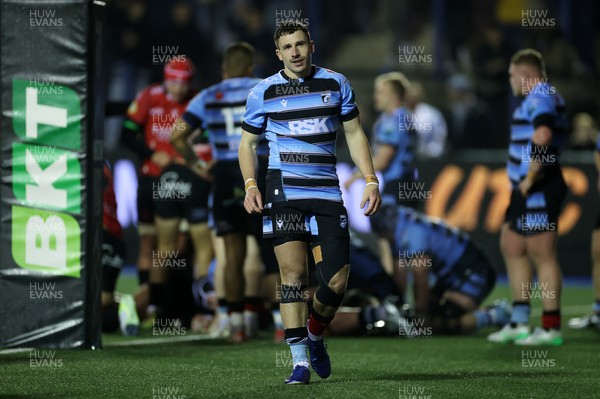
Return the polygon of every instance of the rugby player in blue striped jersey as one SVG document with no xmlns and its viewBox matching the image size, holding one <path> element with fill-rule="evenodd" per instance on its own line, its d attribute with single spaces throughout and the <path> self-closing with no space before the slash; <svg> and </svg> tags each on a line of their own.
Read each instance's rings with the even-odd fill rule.
<svg viewBox="0 0 600 399">
<path fill-rule="evenodd" d="M 500 245 L 507 268 L 513 297 L 513 302 L 511 322 L 501 330 L 487 337 L 490 342 L 513 342 L 519 345 L 561 345 L 563 340 L 560 330 L 560 299 L 562 278 L 556 252 L 559 213 L 567 191 L 559 160 L 560 154 L 565 145 L 568 134 L 568 127 L 564 101 L 554 86 L 548 83 L 542 54 L 532 49 L 519 50 L 512 58 L 509 69 L 510 83 L 514 95 L 522 98 L 513 115 L 507 165 L 507 172 L 512 188 L 510 203 L 506 213 L 506 219 L 501 231 Z M 529 327 L 530 303 L 534 295 L 543 301 L 542 327 L 531 333 Z M 538 279 L 536 284 L 532 283 L 530 258 L 534 263 Z"/>
<path fill-rule="evenodd" d="M 261 80 L 253 77 L 254 63 L 254 48 L 247 43 L 239 42 L 230 45 L 225 51 L 223 61 L 223 81 L 205 89 L 192 99 L 183 116 L 176 124 L 172 137 L 172 141 L 175 147 L 193 169 L 201 174 L 206 173 L 206 168 L 199 163 L 187 140 L 195 129 L 199 128 L 207 132 L 212 147 L 215 163 L 211 170 L 214 180 L 214 186 L 212 214 L 217 236 L 223 237 L 225 252 L 225 295 L 229 314 L 230 342 L 242 342 L 246 340 L 243 315 L 245 304 L 244 294 L 245 290 L 244 263 L 246 256 L 246 236 L 255 234 L 254 224 L 260 226 L 260 219 L 247 214 L 243 207 L 244 194 L 242 178 L 237 159 L 237 152 L 241 136 L 242 117 L 245 111 L 245 102 L 249 92 Z M 212 290 L 212 286 L 205 272 L 195 284 L 203 292 Z M 257 302 L 259 298 L 246 298 L 246 306 L 249 300 Z M 220 308 L 226 305 L 221 302 Z"/>
<path fill-rule="evenodd" d="M 353 91 L 347 79 L 339 73 L 313 65 L 311 61 L 315 46 L 306 27 L 298 22 L 290 22 L 279 25 L 274 34 L 277 55 L 284 65 L 284 69 L 259 83 L 249 94 L 244 117 L 242 138 L 239 150 L 239 161 L 245 183 L 246 194 L 244 205 L 248 213 L 263 213 L 263 237 L 272 240 L 282 279 L 280 298 L 285 337 L 291 351 L 294 367 L 291 375 L 285 380 L 285 384 L 307 384 L 310 379 L 308 349 L 312 368 L 322 378 L 327 378 L 331 372 L 330 360 L 323 341 L 323 332 L 331 321 L 344 296 L 349 269 L 349 245 L 348 216 L 343 204 L 336 169 L 335 145 L 338 129 L 342 124 L 353 161 L 366 179 L 366 184 L 361 203 L 367 217 L 377 212 L 382 202 L 368 142 L 360 123 Z M 256 183 L 256 143 L 263 132 L 268 140 L 270 151 L 264 202 Z M 318 285 L 309 317 L 304 288 L 308 245 L 312 250 L 317 270 Z"/>
</svg>

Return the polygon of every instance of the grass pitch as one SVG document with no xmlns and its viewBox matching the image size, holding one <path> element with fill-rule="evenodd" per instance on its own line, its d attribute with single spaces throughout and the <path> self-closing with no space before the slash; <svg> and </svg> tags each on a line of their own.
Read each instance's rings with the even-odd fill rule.
<svg viewBox="0 0 600 399">
<path fill-rule="evenodd" d="M 332 376 L 323 381 L 314 373 L 308 386 L 284 386 L 283 381 L 290 372 L 288 346 L 272 344 L 271 335 L 240 345 L 233 345 L 221 340 L 210 340 L 190 333 L 177 337 L 156 337 L 147 329 L 140 337 L 130 338 L 114 335 L 104 337 L 104 349 L 95 351 L 75 350 L 4 352 L 0 355 L 0 398 L 113 398 L 118 399 L 141 398 L 161 399 L 224 398 L 377 398 L 402 399 L 473 398 L 587 398 L 600 397 L 600 331 L 592 330 L 575 331 L 567 329 L 566 322 L 574 315 L 580 315 L 590 309 L 591 287 L 566 287 L 563 294 L 563 328 L 566 343 L 560 347 L 525 348 L 508 345 L 496 345 L 486 342 L 485 337 L 493 329 L 466 337 L 380 338 L 331 338 L 327 341 L 333 369 Z M 498 286 L 489 299 L 507 297 L 507 286 Z M 540 301 L 533 303 L 533 325 L 539 325 Z M 31 364 L 32 355 L 38 359 Z"/>
</svg>

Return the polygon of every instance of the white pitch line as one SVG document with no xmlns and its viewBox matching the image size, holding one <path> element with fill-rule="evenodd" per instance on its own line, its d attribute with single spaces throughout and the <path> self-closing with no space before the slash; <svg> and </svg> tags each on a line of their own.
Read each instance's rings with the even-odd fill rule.
<svg viewBox="0 0 600 399">
<path fill-rule="evenodd" d="M 5 354 L 9 354 L 25 352 L 33 350 L 35 350 L 35 348 L 15 348 L 11 349 L 8 349 L 0 350 L 0 355 Z"/>
<path fill-rule="evenodd" d="M 168 344 L 182 342 L 189 342 L 207 340 L 216 340 L 220 338 L 209 335 L 188 335 L 184 336 L 153 338 L 135 339 L 104 344 L 103 347 L 120 347 L 137 346 L 157 344 Z M 0 355 L 19 353 L 35 350 L 37 348 L 12 348 L 0 350 Z"/>
<path fill-rule="evenodd" d="M 161 344 L 166 343 L 166 344 L 182 342 L 186 342 L 208 340 L 214 340 L 219 339 L 210 335 L 190 335 L 186 336 L 170 337 L 155 338 L 135 339 L 124 341 L 109 343 L 102 346 L 107 347 L 120 347 L 135 346 L 144 345 Z"/>
</svg>

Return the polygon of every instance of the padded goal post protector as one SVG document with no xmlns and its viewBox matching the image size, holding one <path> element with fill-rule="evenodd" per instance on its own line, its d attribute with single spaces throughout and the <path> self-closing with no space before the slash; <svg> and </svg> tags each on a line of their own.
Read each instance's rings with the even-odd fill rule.
<svg viewBox="0 0 600 399">
<path fill-rule="evenodd" d="M 0 175 L 0 347 L 96 348 L 101 346 L 100 286 L 101 282 L 102 176 L 102 117 L 104 113 L 101 56 L 105 2 L 88 0 L 3 0 L 0 4 L 0 86 L 1 90 Z"/>
</svg>

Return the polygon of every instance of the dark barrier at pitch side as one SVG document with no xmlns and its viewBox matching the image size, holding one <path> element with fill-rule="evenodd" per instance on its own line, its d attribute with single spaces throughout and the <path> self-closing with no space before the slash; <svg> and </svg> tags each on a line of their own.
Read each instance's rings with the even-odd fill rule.
<svg viewBox="0 0 600 399">
<path fill-rule="evenodd" d="M 0 50 L 0 75 L 2 119 L 0 138 L 0 304 L 0 347 L 92 348 L 100 345 L 100 317 L 99 298 L 101 278 L 102 121 L 104 97 L 100 87 L 100 57 L 103 2 L 87 0 L 53 1 L 27 1 L 7 0 L 0 4 L 0 32 L 2 39 Z"/>
</svg>

